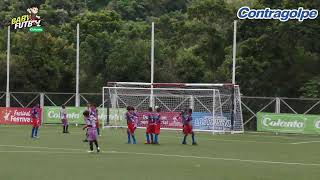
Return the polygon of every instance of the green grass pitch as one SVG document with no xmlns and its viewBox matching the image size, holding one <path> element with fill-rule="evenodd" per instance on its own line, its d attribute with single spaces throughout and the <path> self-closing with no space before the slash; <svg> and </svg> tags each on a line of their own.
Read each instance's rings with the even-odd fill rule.
<svg viewBox="0 0 320 180">
<path fill-rule="evenodd" d="M 21 126 L 0 126 L 0 180 L 111 180 L 276 180 L 320 180 L 320 138 L 316 136 L 283 135 L 261 134 L 221 135 L 213 135 L 209 133 L 196 133 L 198 146 L 190 145 L 191 137 L 189 137 L 189 145 L 180 145 L 182 136 L 181 132 L 163 131 L 160 136 L 160 145 L 144 145 L 144 130 L 136 130 L 138 145 L 126 144 L 126 136 L 125 129 L 104 129 L 102 137 L 98 137 L 102 153 L 88 154 L 88 143 L 83 143 L 84 133 L 80 127 L 70 127 L 71 134 L 62 134 L 61 126 L 43 126 L 39 131 L 40 139 L 30 139 L 31 127 Z"/>
</svg>

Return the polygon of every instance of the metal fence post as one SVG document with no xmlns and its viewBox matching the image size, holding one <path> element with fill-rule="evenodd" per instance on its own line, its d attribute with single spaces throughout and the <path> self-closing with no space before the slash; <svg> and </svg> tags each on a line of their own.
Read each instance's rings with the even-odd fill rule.
<svg viewBox="0 0 320 180">
<path fill-rule="evenodd" d="M 276 97 L 276 107 L 275 111 L 276 113 L 280 113 L 281 111 L 280 106 L 282 105 L 280 104 L 281 102 L 279 97 Z"/>
<path fill-rule="evenodd" d="M 75 98 L 75 107 L 80 107 L 80 94 L 78 93 L 76 93 Z"/>
<path fill-rule="evenodd" d="M 43 108 L 44 106 L 44 93 L 40 93 L 40 107 Z"/>
<path fill-rule="evenodd" d="M 10 107 L 10 92 L 6 92 L 6 107 Z"/>
<path fill-rule="evenodd" d="M 44 93 L 40 93 L 40 102 L 41 114 L 41 118 L 42 122 L 41 120 L 41 125 L 44 124 L 44 117 L 43 119 L 44 115 L 43 117 L 44 111 Z"/>
</svg>

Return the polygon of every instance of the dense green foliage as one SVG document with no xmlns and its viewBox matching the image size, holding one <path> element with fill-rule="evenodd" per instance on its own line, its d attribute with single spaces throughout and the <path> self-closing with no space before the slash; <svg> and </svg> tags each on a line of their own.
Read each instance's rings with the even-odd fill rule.
<svg viewBox="0 0 320 180">
<path fill-rule="evenodd" d="M 155 21 L 155 58 L 156 62 L 155 75 L 155 82 L 231 82 L 233 21 L 237 19 L 236 14 L 238 8 L 243 5 L 250 5 L 251 7 L 296 8 L 300 6 L 307 8 L 320 8 L 320 1 L 316 0 L 260 0 L 254 1 L 206 0 L 71 0 L 37 0 L 40 7 L 39 15 L 43 18 L 45 33 L 34 34 L 24 31 L 12 32 L 11 61 L 11 91 L 40 91 L 73 92 L 75 83 L 76 33 L 76 24 L 80 23 L 81 32 L 80 57 L 81 65 L 80 92 L 99 92 L 102 86 L 108 81 L 150 81 L 150 52 L 151 22 Z M 237 79 L 244 95 L 300 97 L 320 97 L 320 18 L 302 22 L 294 21 L 282 22 L 274 20 L 251 20 L 239 21 L 238 28 Z M 6 70 L 6 28 L 11 18 L 26 14 L 26 9 L 35 1 L 29 0 L 0 1 L 0 90 L 5 90 Z"/>
</svg>

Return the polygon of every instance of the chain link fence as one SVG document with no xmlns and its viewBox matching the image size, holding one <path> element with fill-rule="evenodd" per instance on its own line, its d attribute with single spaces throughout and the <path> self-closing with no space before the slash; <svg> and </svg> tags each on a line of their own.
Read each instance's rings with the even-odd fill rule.
<svg viewBox="0 0 320 180">
<path fill-rule="evenodd" d="M 296 98 L 274 97 L 257 97 L 241 96 L 242 104 L 242 110 L 245 130 L 251 130 L 255 131 L 257 126 L 257 122 L 256 115 L 259 112 L 282 113 L 305 114 L 313 114 L 320 115 L 320 99 L 314 98 Z"/>
<path fill-rule="evenodd" d="M 316 98 L 296 98 L 274 97 L 262 97 L 242 96 L 241 99 L 242 110 L 244 126 L 245 130 L 255 131 L 257 124 L 256 114 L 259 112 L 282 113 L 305 114 L 316 114 L 320 115 L 320 99 Z M 63 103 L 67 106 L 75 106 L 76 93 L 54 93 L 48 92 L 44 93 L 38 92 L 10 92 L 10 107 L 31 107 L 38 103 L 42 106 L 61 106 Z M 87 103 L 96 103 L 97 107 L 102 107 L 102 93 L 80 93 L 80 106 L 86 106 Z M 6 92 L 0 92 L 0 107 L 5 107 L 6 103 Z"/>
</svg>

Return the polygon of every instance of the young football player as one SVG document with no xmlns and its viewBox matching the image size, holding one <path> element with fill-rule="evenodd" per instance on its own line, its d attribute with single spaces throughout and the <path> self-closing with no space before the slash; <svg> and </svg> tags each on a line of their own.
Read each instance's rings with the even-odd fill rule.
<svg viewBox="0 0 320 180">
<path fill-rule="evenodd" d="M 62 105 L 60 111 L 60 117 L 63 127 L 63 133 L 69 133 L 68 128 L 69 124 L 68 126 L 67 113 L 65 105 Z"/>
<path fill-rule="evenodd" d="M 153 113 L 152 111 L 153 111 L 152 107 L 149 107 L 148 110 L 148 112 L 146 116 L 147 116 L 148 123 L 146 129 L 146 143 L 144 144 L 151 144 L 149 143 L 153 144 L 154 143 L 153 136 L 155 126 L 153 117 Z M 151 137 L 151 142 L 150 140 Z"/>
<path fill-rule="evenodd" d="M 184 137 L 182 143 L 183 144 L 188 144 L 186 143 L 186 139 L 189 133 L 190 134 L 192 135 L 192 145 L 197 145 L 197 143 L 195 141 L 195 135 L 192 129 L 192 109 L 189 108 L 185 117 L 185 119 L 183 118 L 182 117 L 183 121 L 183 129 Z"/>
<path fill-rule="evenodd" d="M 96 105 L 97 104 L 93 103 L 90 105 L 90 111 L 91 109 L 90 114 L 91 115 L 93 115 L 96 119 L 96 125 L 97 133 L 100 137 L 100 125 L 98 117 L 98 108 L 97 110 Z"/>
<path fill-rule="evenodd" d="M 40 124 L 40 108 L 39 104 L 36 104 L 32 109 L 32 113 L 31 111 L 32 117 L 32 127 L 33 125 L 32 131 L 31 138 L 38 138 L 38 131 Z"/>
<path fill-rule="evenodd" d="M 154 144 L 159 144 L 158 139 L 159 133 L 160 135 L 161 123 L 161 118 L 160 111 L 161 111 L 160 107 L 156 107 L 156 111 L 153 115 L 154 122 L 155 124 L 154 133 L 155 135 Z"/>
<path fill-rule="evenodd" d="M 128 106 L 127 109 L 126 117 L 127 123 L 127 130 L 128 144 L 132 144 L 131 143 L 131 136 L 133 141 L 132 143 L 135 144 L 136 144 L 136 141 L 134 133 L 136 128 L 137 118 L 137 117 L 134 111 L 134 107 L 130 106 Z"/>
<path fill-rule="evenodd" d="M 95 144 L 97 152 L 100 152 L 100 148 L 98 144 L 97 138 L 96 125 L 96 120 L 94 116 L 92 115 L 90 115 L 89 110 L 88 112 L 87 110 L 83 112 L 83 115 L 86 122 L 86 124 L 83 128 L 83 130 L 87 129 L 87 139 L 89 143 L 89 148 L 91 149 L 87 152 L 93 152 L 93 144 Z"/>
</svg>

